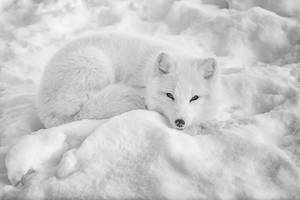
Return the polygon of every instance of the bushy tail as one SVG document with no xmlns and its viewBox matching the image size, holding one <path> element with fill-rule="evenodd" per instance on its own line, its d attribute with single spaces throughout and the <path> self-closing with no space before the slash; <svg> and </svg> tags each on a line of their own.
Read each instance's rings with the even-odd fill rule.
<svg viewBox="0 0 300 200">
<path fill-rule="evenodd" d="M 121 84 L 110 84 L 99 92 L 94 92 L 89 94 L 89 100 L 83 105 L 81 109 L 74 118 L 77 120 L 80 119 L 103 119 L 112 117 L 131 110 L 140 109 L 145 109 L 143 90 L 139 89 L 129 86 Z"/>
</svg>

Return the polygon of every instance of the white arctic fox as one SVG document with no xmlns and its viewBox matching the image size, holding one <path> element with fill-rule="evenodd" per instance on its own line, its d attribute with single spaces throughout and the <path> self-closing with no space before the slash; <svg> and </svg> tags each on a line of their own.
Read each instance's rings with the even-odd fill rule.
<svg viewBox="0 0 300 200">
<path fill-rule="evenodd" d="M 83 119 L 104 119 L 135 109 L 147 109 L 156 111 L 164 115 L 168 120 L 171 126 L 178 129 L 183 129 L 189 126 L 198 124 L 211 118 L 215 107 L 214 103 L 217 81 L 217 66 L 214 58 L 203 59 L 196 55 L 185 53 L 179 48 L 153 38 L 127 34 L 107 32 L 73 41 L 56 53 L 45 68 L 39 92 L 37 105 L 40 117 L 46 127 L 51 127 L 76 120 Z"/>
</svg>

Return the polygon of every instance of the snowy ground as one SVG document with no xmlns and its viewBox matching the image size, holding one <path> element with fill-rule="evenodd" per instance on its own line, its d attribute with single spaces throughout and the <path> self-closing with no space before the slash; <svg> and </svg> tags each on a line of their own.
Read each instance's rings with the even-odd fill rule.
<svg viewBox="0 0 300 200">
<path fill-rule="evenodd" d="M 107 0 L 66 0 L 62 1 L 52 0 L 45 1 L 29 0 L 1 0 L 0 6 L 0 196 L 8 199 L 67 198 L 154 198 L 178 199 L 191 198 L 217 198 L 230 199 L 253 198 L 261 199 L 300 198 L 300 20 L 300 1 L 296 0 L 152 0 L 111 1 Z M 218 116 L 218 120 L 212 122 L 196 136 L 191 136 L 169 128 L 158 114 L 147 111 L 135 111 L 123 114 L 107 121 L 97 121 L 85 120 L 46 130 L 31 133 L 43 128 L 38 119 L 34 105 L 36 90 L 45 63 L 58 48 L 74 38 L 104 30 L 114 30 L 152 35 L 187 46 L 196 46 L 203 55 L 213 55 L 217 57 L 222 73 L 222 81 L 224 91 L 221 101 L 223 109 Z"/>
</svg>

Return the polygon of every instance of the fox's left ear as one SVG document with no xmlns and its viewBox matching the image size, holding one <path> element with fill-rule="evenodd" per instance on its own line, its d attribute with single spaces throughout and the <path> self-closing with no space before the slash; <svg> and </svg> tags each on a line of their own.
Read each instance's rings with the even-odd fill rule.
<svg viewBox="0 0 300 200">
<path fill-rule="evenodd" d="M 198 69 L 202 71 L 203 77 L 206 79 L 210 79 L 214 77 L 216 75 L 217 71 L 217 63 L 215 59 L 216 58 L 205 58 L 207 59 L 203 59 L 197 62 L 198 64 Z"/>
</svg>

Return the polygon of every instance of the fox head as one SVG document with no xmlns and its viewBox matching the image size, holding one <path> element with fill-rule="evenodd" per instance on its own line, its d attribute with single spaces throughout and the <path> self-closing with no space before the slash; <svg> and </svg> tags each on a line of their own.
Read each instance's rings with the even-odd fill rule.
<svg viewBox="0 0 300 200">
<path fill-rule="evenodd" d="M 148 109 L 157 111 L 166 117 L 172 127 L 181 130 L 192 125 L 199 125 L 201 122 L 209 120 L 213 115 L 215 106 L 214 97 L 217 79 L 217 65 L 214 58 L 207 58 L 203 59 L 187 56 L 169 54 L 162 52 L 156 57 L 154 65 L 154 74 L 147 84 L 146 102 Z"/>
</svg>

